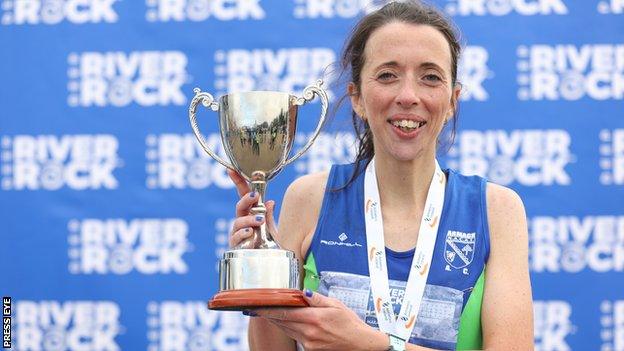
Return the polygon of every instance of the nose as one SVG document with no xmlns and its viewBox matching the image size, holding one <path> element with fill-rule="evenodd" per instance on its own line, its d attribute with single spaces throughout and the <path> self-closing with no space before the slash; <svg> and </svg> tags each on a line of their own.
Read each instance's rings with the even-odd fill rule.
<svg viewBox="0 0 624 351">
<path fill-rule="evenodd" d="M 398 105 L 404 108 L 409 108 L 418 105 L 420 102 L 419 92 L 415 83 L 405 80 L 401 85 L 395 100 Z"/>
</svg>

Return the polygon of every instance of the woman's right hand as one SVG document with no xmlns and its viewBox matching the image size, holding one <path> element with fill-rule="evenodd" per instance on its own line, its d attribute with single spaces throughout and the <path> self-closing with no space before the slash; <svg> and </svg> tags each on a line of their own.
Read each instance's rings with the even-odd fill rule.
<svg viewBox="0 0 624 351">
<path fill-rule="evenodd" d="M 266 213 L 266 218 L 262 215 L 255 215 L 251 214 L 251 209 L 258 201 L 259 197 L 257 193 L 252 192 L 246 180 L 238 173 L 228 169 L 228 174 L 236 186 L 240 199 L 236 205 L 236 218 L 229 236 L 229 247 L 235 247 L 245 240 L 252 237 L 254 232 L 253 228 L 258 227 L 266 221 L 269 232 L 275 235 L 277 232 L 274 219 L 274 211 L 275 201 L 265 201 Z"/>
</svg>

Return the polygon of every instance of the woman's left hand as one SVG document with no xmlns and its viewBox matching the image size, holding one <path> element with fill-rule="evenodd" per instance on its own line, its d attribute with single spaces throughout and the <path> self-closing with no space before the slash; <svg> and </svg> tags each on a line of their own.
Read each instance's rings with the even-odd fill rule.
<svg viewBox="0 0 624 351">
<path fill-rule="evenodd" d="M 288 336 L 302 344 L 306 351 L 321 350 L 386 350 L 389 344 L 387 335 L 367 325 L 352 311 L 337 299 L 328 297 L 306 290 L 304 297 L 311 307 L 297 308 L 286 308 L 258 309 L 245 313 L 250 315 L 265 318 L 270 322 L 281 328 Z"/>
</svg>

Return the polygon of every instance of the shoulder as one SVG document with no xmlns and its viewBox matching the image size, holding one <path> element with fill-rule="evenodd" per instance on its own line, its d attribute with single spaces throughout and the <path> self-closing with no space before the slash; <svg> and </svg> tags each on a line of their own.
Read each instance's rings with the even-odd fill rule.
<svg viewBox="0 0 624 351">
<path fill-rule="evenodd" d="M 318 201 L 322 201 L 327 181 L 329 175 L 329 171 L 314 173 L 302 176 L 298 178 L 289 185 L 284 196 L 284 201 L 299 203 L 306 203 L 310 205 L 316 204 Z"/>
<path fill-rule="evenodd" d="M 486 193 L 487 213 L 492 253 L 496 255 L 502 251 L 517 250 L 523 251 L 528 244 L 528 232 L 526 216 L 524 205 L 519 195 L 512 189 L 499 185 L 487 182 Z"/>
<path fill-rule="evenodd" d="M 499 221 L 507 219 L 522 219 L 526 220 L 524 205 L 519 195 L 514 190 L 500 185 L 488 182 L 486 188 L 486 195 L 487 209 L 489 221 Z"/>
</svg>

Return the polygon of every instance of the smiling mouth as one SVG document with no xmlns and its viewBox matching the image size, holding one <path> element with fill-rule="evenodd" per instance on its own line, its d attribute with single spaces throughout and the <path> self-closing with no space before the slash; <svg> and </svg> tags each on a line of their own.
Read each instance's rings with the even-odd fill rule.
<svg viewBox="0 0 624 351">
<path fill-rule="evenodd" d="M 389 123 L 398 128 L 404 132 L 409 132 L 414 131 L 420 128 L 426 124 L 428 122 L 424 121 L 417 121 L 411 120 L 404 119 L 400 120 L 397 120 L 389 121 Z"/>
</svg>

